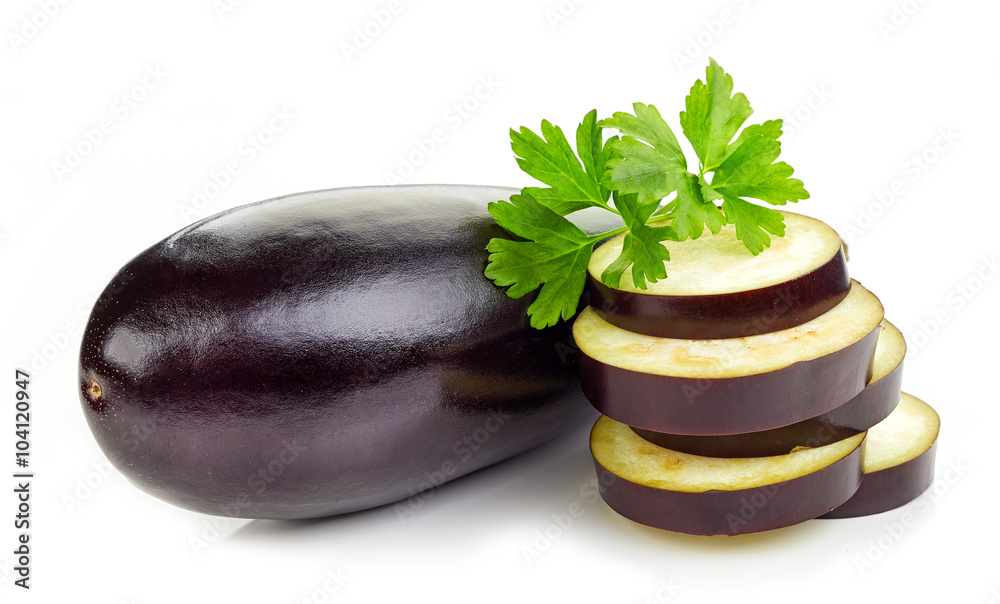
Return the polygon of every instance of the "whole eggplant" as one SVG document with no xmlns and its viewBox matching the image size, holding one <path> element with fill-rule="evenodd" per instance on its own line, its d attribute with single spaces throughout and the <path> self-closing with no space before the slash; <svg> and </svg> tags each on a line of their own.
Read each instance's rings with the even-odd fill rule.
<svg viewBox="0 0 1000 604">
<path fill-rule="evenodd" d="M 248 518 L 311 518 L 350 512 L 398 501 L 529 449 L 594 418 L 595 412 L 582 396 L 568 322 L 539 332 L 529 326 L 526 310 L 532 296 L 514 300 L 483 276 L 489 238 L 506 236 L 487 212 L 487 202 L 508 198 L 514 189 L 447 184 L 333 189 L 292 195 L 235 208 L 193 224 L 141 253 L 118 272 L 95 305 L 83 336 L 79 368 L 82 407 L 93 433 L 105 454 L 134 485 L 170 503 L 203 513 Z M 574 221 L 590 234 L 615 228 L 603 215 L 574 214 Z"/>
</svg>

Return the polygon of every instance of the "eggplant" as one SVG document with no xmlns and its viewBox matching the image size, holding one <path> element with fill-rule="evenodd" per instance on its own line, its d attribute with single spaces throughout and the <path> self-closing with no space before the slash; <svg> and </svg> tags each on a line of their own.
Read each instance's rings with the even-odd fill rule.
<svg viewBox="0 0 1000 604">
<path fill-rule="evenodd" d="M 568 323 L 540 331 L 530 328 L 526 311 L 533 298 L 511 299 L 483 275 L 490 238 L 507 236 L 487 212 L 487 202 L 508 198 L 516 189 L 457 185 L 338 188 L 292 195 L 235 208 L 193 224 L 140 253 L 118 272 L 95 305 L 83 335 L 79 366 L 79 388 L 84 415 L 98 443 L 113 464 L 137 487 L 172 504 L 202 513 L 247 518 L 302 519 L 352 512 L 398 501 L 535 447 L 596 417 L 583 396 Z M 590 234 L 614 229 L 609 212 L 573 214 L 575 223 Z"/>
</svg>

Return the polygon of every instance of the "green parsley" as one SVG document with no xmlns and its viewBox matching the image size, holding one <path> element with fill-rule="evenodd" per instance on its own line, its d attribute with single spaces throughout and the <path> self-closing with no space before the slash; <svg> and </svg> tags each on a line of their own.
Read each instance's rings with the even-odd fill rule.
<svg viewBox="0 0 1000 604">
<path fill-rule="evenodd" d="M 737 237 L 754 256 L 770 245 L 770 236 L 784 236 L 784 221 L 780 212 L 746 201 L 747 197 L 778 206 L 810 197 L 800 180 L 791 178 L 793 167 L 778 161 L 782 120 L 771 120 L 741 128 L 753 111 L 743 93 L 733 94 L 733 79 L 711 58 L 704 81 L 696 81 L 685 100 L 685 110 L 680 113 L 681 129 L 697 156 L 697 169 L 692 171 L 673 131 L 654 106 L 635 102 L 632 113 L 618 112 L 600 121 L 595 110 L 590 111 L 576 129 L 575 152 L 560 127 L 541 121 L 541 137 L 525 127 L 510 132 L 512 150 L 521 169 L 547 187 L 526 187 L 506 201 L 489 203 L 489 211 L 499 225 L 519 239 L 494 238 L 488 243 L 489 262 L 484 274 L 515 299 L 541 288 L 528 310 L 532 327 L 540 329 L 574 316 L 586 282 L 587 269 L 594 244 L 610 236 L 625 232 L 621 255 L 601 274 L 601 281 L 615 289 L 628 269 L 637 288 L 667 277 L 668 250 L 661 242 L 697 239 L 706 229 L 717 234 L 726 223 L 734 225 Z M 606 233 L 587 235 L 565 216 L 587 207 L 598 207 L 620 215 L 625 226 Z M 620 134 L 605 137 L 604 129 L 615 129 Z"/>
</svg>

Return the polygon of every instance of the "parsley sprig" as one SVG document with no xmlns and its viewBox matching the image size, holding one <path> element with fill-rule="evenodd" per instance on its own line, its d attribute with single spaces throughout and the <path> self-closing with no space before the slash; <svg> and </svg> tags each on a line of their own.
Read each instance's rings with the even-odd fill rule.
<svg viewBox="0 0 1000 604">
<path fill-rule="evenodd" d="M 673 131 L 654 106 L 634 102 L 631 113 L 618 111 L 609 118 L 598 121 L 596 109 L 589 112 L 576 129 L 575 152 L 560 127 L 541 121 L 541 137 L 526 127 L 510 132 L 512 150 L 521 169 L 547 187 L 526 187 L 508 200 L 491 203 L 488 210 L 500 226 L 520 239 L 492 238 L 488 245 L 489 262 L 484 274 L 515 299 L 542 288 L 528 309 L 531 325 L 539 330 L 576 314 L 594 244 L 608 237 L 625 232 L 621 253 L 604 271 L 600 280 L 616 289 L 628 269 L 637 288 L 667 277 L 666 263 L 671 257 L 662 242 L 698 239 L 706 228 L 715 235 L 725 224 L 733 224 L 737 237 L 754 256 L 770 245 L 770 236 L 784 236 L 784 221 L 780 212 L 749 202 L 747 197 L 778 206 L 810 197 L 800 180 L 791 177 L 793 170 L 787 163 L 776 161 L 780 153 L 781 119 L 742 127 L 753 111 L 743 93 L 733 94 L 733 79 L 711 58 L 704 79 L 695 82 L 685 100 L 685 110 L 680 113 L 680 126 L 699 161 L 692 171 Z M 619 214 L 625 226 L 605 233 L 588 236 L 565 216 L 591 206 Z M 619 134 L 605 137 L 605 129 L 615 129 Z"/>
</svg>

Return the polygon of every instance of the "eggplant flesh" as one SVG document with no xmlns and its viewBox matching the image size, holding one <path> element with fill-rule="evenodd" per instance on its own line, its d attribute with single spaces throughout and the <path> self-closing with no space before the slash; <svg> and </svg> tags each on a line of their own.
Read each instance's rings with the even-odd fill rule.
<svg viewBox="0 0 1000 604">
<path fill-rule="evenodd" d="M 95 305 L 83 336 L 78 377 L 82 407 L 96 440 L 114 465 L 136 486 L 168 502 L 202 513 L 249 518 L 312 518 L 357 511 L 397 501 L 530 449 L 596 417 L 582 394 L 568 321 L 541 331 L 530 328 L 526 310 L 533 296 L 513 300 L 484 276 L 489 238 L 507 236 L 487 213 L 486 203 L 508 198 L 514 189 L 451 184 L 333 189 L 292 195 L 243 206 L 195 223 L 139 254 L 118 272 Z M 572 217 L 589 234 L 615 229 L 611 214 L 579 212 Z"/>
</svg>

